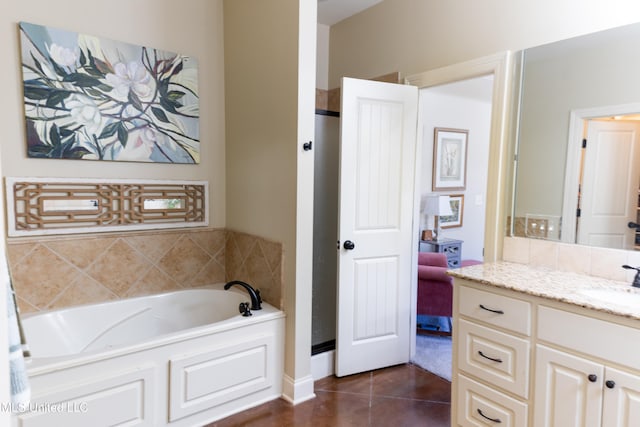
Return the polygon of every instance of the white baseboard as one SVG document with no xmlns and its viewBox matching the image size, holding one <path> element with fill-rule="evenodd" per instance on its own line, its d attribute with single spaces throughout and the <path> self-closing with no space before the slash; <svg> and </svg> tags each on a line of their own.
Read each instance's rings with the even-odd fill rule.
<svg viewBox="0 0 640 427">
<path fill-rule="evenodd" d="M 315 398 L 314 387 L 314 378 L 310 375 L 298 380 L 295 380 L 285 374 L 283 380 L 283 393 L 282 398 L 294 405 L 298 404 L 311 399 Z"/>
<path fill-rule="evenodd" d="M 335 351 L 331 350 L 317 354 L 311 357 L 311 373 L 314 381 L 333 375 L 335 371 L 334 367 L 334 363 Z"/>
</svg>

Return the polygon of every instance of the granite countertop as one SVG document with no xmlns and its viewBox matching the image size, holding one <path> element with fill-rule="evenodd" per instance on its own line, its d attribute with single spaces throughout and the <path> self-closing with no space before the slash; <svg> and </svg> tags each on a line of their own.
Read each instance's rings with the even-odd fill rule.
<svg viewBox="0 0 640 427">
<path fill-rule="evenodd" d="M 512 290 L 539 297 L 550 299 L 629 318 L 640 320 L 640 288 L 633 288 L 630 283 L 617 281 L 545 268 L 501 261 L 492 263 L 486 263 L 447 271 L 451 276 L 476 282 L 495 287 Z"/>
</svg>

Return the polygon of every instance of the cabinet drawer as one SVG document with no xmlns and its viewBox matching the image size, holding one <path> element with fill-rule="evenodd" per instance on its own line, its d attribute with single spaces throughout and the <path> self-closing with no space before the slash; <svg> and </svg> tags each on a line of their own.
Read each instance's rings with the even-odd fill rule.
<svg viewBox="0 0 640 427">
<path fill-rule="evenodd" d="M 458 392 L 457 419 L 457 425 L 468 427 L 492 426 L 511 427 L 527 427 L 527 408 L 526 404 L 496 391 L 459 373 L 457 382 Z"/>
<path fill-rule="evenodd" d="M 454 268 L 458 268 L 461 266 L 461 262 L 459 257 L 453 257 L 447 259 L 448 267 L 453 269 Z"/>
<path fill-rule="evenodd" d="M 458 304 L 460 314 L 486 323 L 529 336 L 531 332 L 531 306 L 528 302 L 464 286 L 458 286 L 459 295 Z"/>
<path fill-rule="evenodd" d="M 528 387 L 530 352 L 530 345 L 529 341 L 461 319 L 458 324 L 458 368 L 524 398 L 528 397 Z"/>
<path fill-rule="evenodd" d="M 640 329 L 630 327 L 544 306 L 538 306 L 538 336 L 540 340 L 577 351 L 589 355 L 598 357 L 636 369 L 640 369 Z"/>
</svg>

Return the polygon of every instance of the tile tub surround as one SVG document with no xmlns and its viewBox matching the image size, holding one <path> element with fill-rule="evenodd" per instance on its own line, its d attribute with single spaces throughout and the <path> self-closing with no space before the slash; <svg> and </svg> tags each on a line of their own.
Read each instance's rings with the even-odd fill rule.
<svg viewBox="0 0 640 427">
<path fill-rule="evenodd" d="M 40 238 L 8 239 L 8 258 L 21 312 L 26 313 L 164 292 L 207 285 L 234 279 L 245 280 L 261 290 L 264 298 L 275 306 L 281 306 L 281 283 L 282 245 L 254 236 L 229 230 L 228 229 L 159 230 L 144 232 L 111 233 L 102 235 L 50 236 Z"/>
<path fill-rule="evenodd" d="M 453 277 L 469 280 L 491 286 L 518 291 L 530 295 L 571 304 L 582 307 L 632 319 L 640 320 L 640 307 L 631 301 L 617 303 L 596 298 L 583 291 L 599 290 L 617 292 L 624 292 L 640 296 L 640 289 L 631 287 L 631 282 L 624 282 L 557 270 L 546 267 L 535 267 L 529 265 L 500 261 L 498 262 L 481 264 L 448 271 Z"/>
</svg>

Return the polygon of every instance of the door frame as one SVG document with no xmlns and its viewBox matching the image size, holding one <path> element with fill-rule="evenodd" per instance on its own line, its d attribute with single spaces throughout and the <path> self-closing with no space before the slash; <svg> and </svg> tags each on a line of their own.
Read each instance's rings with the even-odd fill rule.
<svg viewBox="0 0 640 427">
<path fill-rule="evenodd" d="M 576 213 L 580 179 L 579 173 L 580 169 L 582 141 L 584 136 L 584 130 L 585 122 L 592 119 L 610 116 L 614 116 L 640 113 L 640 103 L 630 103 L 618 105 L 595 107 L 591 108 L 571 110 L 570 115 L 568 140 L 566 157 L 567 157 L 565 174 L 563 204 L 562 209 L 561 241 L 568 243 L 576 243 Z"/>
<path fill-rule="evenodd" d="M 514 189 L 509 187 L 513 180 L 512 176 L 515 144 L 509 142 L 510 136 L 516 133 L 513 128 L 508 127 L 517 125 L 508 121 L 510 108 L 516 102 L 513 98 L 514 61 L 512 52 L 506 51 L 500 53 L 408 76 L 404 82 L 422 89 L 488 75 L 494 75 L 492 102 L 487 184 L 486 203 L 484 249 L 484 261 L 489 262 L 501 260 L 506 227 L 507 211 L 512 205 L 513 197 L 506 198 Z M 420 197 L 419 174 L 416 173 L 414 200 L 413 247 L 418 248 L 420 227 Z M 418 141 L 415 162 L 417 171 L 422 157 L 422 149 L 423 125 L 419 112 L 418 117 Z M 416 332 L 416 311 L 412 309 L 411 324 L 411 345 L 410 354 L 413 359 L 415 354 Z M 411 303 L 414 308 L 417 303 L 417 267 L 412 270 L 412 290 Z M 412 265 L 417 266 L 417 249 L 412 256 Z"/>
</svg>

